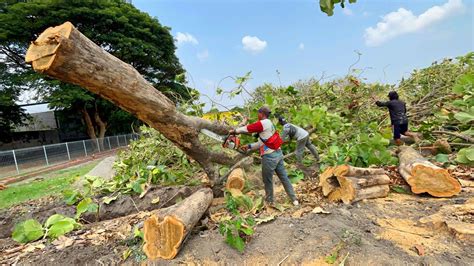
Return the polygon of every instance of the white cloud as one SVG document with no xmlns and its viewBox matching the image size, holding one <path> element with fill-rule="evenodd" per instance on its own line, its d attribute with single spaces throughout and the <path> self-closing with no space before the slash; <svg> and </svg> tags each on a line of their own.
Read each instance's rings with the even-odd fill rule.
<svg viewBox="0 0 474 266">
<path fill-rule="evenodd" d="M 260 52 L 266 48 L 267 44 L 267 42 L 259 39 L 258 37 L 253 36 L 249 36 L 247 35 L 242 38 L 243 49 L 249 51 L 253 53 L 257 53 Z"/>
<path fill-rule="evenodd" d="M 463 5 L 462 0 L 448 0 L 448 2 L 440 6 L 434 6 L 428 9 L 423 13 L 416 17 L 411 10 L 407 10 L 403 8 L 399 8 L 396 12 L 389 13 L 383 16 L 381 22 L 377 23 L 376 27 L 370 27 L 366 29 L 364 35 L 365 41 L 368 46 L 377 46 L 400 35 L 419 31 L 460 11 L 463 9 Z"/>
<path fill-rule="evenodd" d="M 350 9 L 346 7 L 346 8 L 341 9 L 344 11 L 342 11 L 344 15 L 348 16 L 352 16 L 353 15 L 353 11 Z"/>
<path fill-rule="evenodd" d="M 209 53 L 207 49 L 205 50 L 197 53 L 197 57 L 201 62 L 206 60 L 209 56 Z"/>
<path fill-rule="evenodd" d="M 304 50 L 305 47 L 304 43 L 300 43 L 298 47 L 299 50 Z"/>
<path fill-rule="evenodd" d="M 184 33 L 178 32 L 175 37 L 175 39 L 178 45 L 180 45 L 188 42 L 194 45 L 196 45 L 198 44 L 198 40 L 192 35 L 189 33 Z"/>
</svg>

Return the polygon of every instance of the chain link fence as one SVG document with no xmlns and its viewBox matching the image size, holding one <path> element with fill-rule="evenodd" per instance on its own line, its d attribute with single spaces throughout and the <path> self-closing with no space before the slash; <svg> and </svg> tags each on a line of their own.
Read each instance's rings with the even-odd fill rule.
<svg viewBox="0 0 474 266">
<path fill-rule="evenodd" d="M 130 141 L 138 139 L 139 134 L 127 134 L 107 137 L 99 139 L 93 139 L 78 141 L 61 143 L 28 148 L 18 149 L 6 151 L 0 151 L 0 179 L 6 177 L 29 172 L 53 165 L 82 158 L 128 145 Z"/>
</svg>

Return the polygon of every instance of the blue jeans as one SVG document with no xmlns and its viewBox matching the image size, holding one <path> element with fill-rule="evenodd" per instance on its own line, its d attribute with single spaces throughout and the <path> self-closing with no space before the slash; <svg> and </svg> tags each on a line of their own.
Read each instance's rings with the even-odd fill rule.
<svg viewBox="0 0 474 266">
<path fill-rule="evenodd" d="M 273 192 L 273 174 L 275 171 L 291 201 L 297 200 L 293 187 L 288 177 L 284 164 L 283 155 L 280 149 L 272 153 L 263 155 L 262 158 L 262 176 L 265 188 L 265 201 L 269 203 L 274 203 Z"/>
</svg>

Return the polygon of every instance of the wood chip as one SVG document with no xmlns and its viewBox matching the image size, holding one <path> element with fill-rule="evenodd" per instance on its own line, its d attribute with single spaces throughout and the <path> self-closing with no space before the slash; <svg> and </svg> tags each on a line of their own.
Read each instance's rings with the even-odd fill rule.
<svg viewBox="0 0 474 266">
<path fill-rule="evenodd" d="M 425 253 L 424 247 L 421 245 L 415 245 L 414 247 L 417 252 L 419 256 L 423 256 Z"/>
<path fill-rule="evenodd" d="M 313 209 L 312 212 L 312 213 L 321 214 L 330 214 L 331 212 L 326 211 L 320 207 L 317 207 Z"/>
</svg>

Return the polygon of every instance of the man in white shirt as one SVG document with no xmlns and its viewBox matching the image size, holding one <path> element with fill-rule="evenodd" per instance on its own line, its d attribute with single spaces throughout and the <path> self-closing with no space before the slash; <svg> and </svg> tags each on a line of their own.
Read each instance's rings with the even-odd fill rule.
<svg viewBox="0 0 474 266">
<path fill-rule="evenodd" d="M 298 167 L 305 172 L 305 168 L 302 161 L 305 147 L 309 149 L 309 150 L 316 160 L 316 167 L 319 171 L 319 155 L 316 149 L 315 145 L 312 144 L 310 138 L 308 131 L 300 127 L 293 124 L 287 122 L 285 118 L 279 115 L 279 124 L 283 126 L 283 130 L 281 136 L 284 142 L 287 142 L 293 139 L 295 139 L 297 142 L 295 154 L 297 161 Z"/>
</svg>

